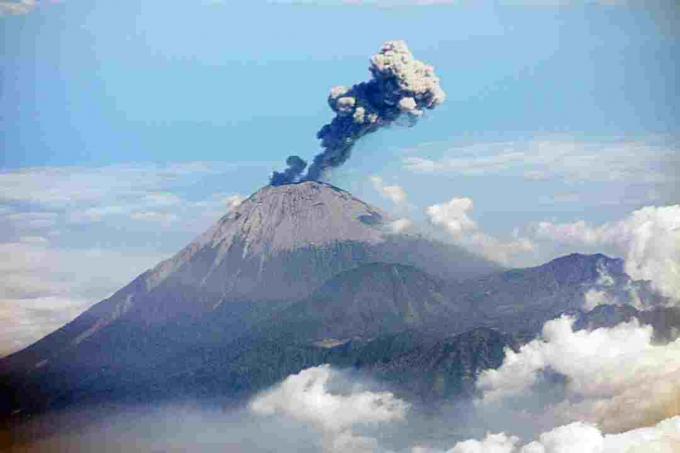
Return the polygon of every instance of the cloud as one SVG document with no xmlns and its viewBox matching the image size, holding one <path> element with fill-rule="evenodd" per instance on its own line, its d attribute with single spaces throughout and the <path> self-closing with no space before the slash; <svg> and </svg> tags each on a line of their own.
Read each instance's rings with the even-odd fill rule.
<svg viewBox="0 0 680 453">
<path fill-rule="evenodd" d="M 328 104 L 334 113 L 334 117 L 317 132 L 317 137 L 321 142 L 322 151 L 316 155 L 308 168 L 306 162 L 299 156 L 289 156 L 286 161 L 287 167 L 283 172 L 274 171 L 270 179 L 270 185 L 282 185 L 308 180 L 321 180 L 332 170 L 342 165 L 350 158 L 355 144 L 364 137 L 393 124 L 415 125 L 424 112 L 435 108 L 443 103 L 446 97 L 433 67 L 415 59 L 404 40 L 385 41 L 377 53 L 370 58 L 369 70 L 371 77 L 368 81 L 357 83 L 351 86 L 336 86 L 331 89 L 327 99 Z"/>
<path fill-rule="evenodd" d="M 556 428 L 540 435 L 539 439 L 522 446 L 517 445 L 519 441 L 517 437 L 501 434 L 491 434 L 481 441 L 475 440 L 469 440 L 457 443 L 448 453 L 577 453 L 666 452 L 670 453 L 678 451 L 680 444 L 680 417 L 674 417 L 662 421 L 652 427 L 636 429 L 618 434 L 604 434 L 596 427 L 587 423 L 577 422 Z M 412 453 L 434 451 L 425 449 L 414 449 Z"/>
<path fill-rule="evenodd" d="M 0 16 L 9 15 L 21 15 L 26 14 L 32 11 L 37 5 L 37 0 L 19 0 L 17 1 L 0 1 Z"/>
<path fill-rule="evenodd" d="M 517 237 L 509 241 L 503 241 L 480 231 L 477 223 L 469 216 L 474 208 L 474 203 L 470 198 L 462 197 L 455 197 L 447 202 L 426 207 L 426 214 L 430 222 L 434 225 L 442 227 L 448 232 L 456 243 L 499 263 L 508 264 L 516 257 L 534 251 L 534 246 L 528 239 Z"/>
<path fill-rule="evenodd" d="M 135 212 L 130 215 L 130 218 L 134 220 L 138 220 L 146 222 L 153 222 L 165 224 L 171 223 L 177 221 L 178 217 L 172 213 L 153 211 L 138 211 L 140 212 Z"/>
<path fill-rule="evenodd" d="M 444 157 L 438 159 L 415 156 L 403 158 L 403 165 L 407 170 L 418 173 L 436 173 L 473 176 L 508 174 L 512 173 L 520 175 L 529 180 L 537 180 L 557 178 L 575 182 L 589 181 L 604 182 L 614 181 L 673 185 L 680 180 L 680 148 L 675 144 L 630 141 L 624 142 L 592 142 L 572 140 L 542 140 L 488 143 L 464 146 L 450 147 L 443 152 Z"/>
<path fill-rule="evenodd" d="M 596 269 L 598 276 L 594 287 L 590 288 L 584 295 L 584 301 L 582 309 L 586 311 L 590 311 L 599 305 L 629 305 L 641 310 L 649 307 L 644 304 L 638 292 L 638 287 L 631 281 L 626 281 L 622 293 L 615 294 L 611 291 L 615 286 L 615 278 L 610 274 L 603 261 L 598 261 Z"/>
<path fill-rule="evenodd" d="M 404 205 L 407 200 L 407 195 L 405 191 L 401 186 L 397 185 L 386 185 L 381 177 L 377 176 L 371 176 L 370 180 L 375 190 L 379 192 L 383 197 L 389 200 L 396 205 Z"/>
<path fill-rule="evenodd" d="M 0 355 L 27 345 L 69 320 L 82 310 L 104 298 L 205 230 L 224 214 L 243 200 L 242 195 L 220 192 L 206 193 L 206 181 L 217 180 L 233 166 L 216 163 L 190 163 L 157 165 L 153 164 L 119 165 L 100 167 L 43 167 L 0 172 L 0 276 L 0 303 L 7 326 L 0 334 Z M 224 187 L 223 180 L 218 187 Z"/>
<path fill-rule="evenodd" d="M 155 222 L 160 226 L 167 226 L 180 216 L 192 220 L 181 225 L 197 234 L 232 206 L 241 195 L 217 193 L 198 200 L 187 199 L 181 192 L 195 191 L 204 178 L 220 174 L 229 170 L 232 166 L 216 163 L 191 162 L 189 163 L 158 165 L 148 164 L 126 165 L 114 165 L 102 167 L 56 167 L 34 168 L 0 172 L 0 229 L 5 224 L 10 230 L 24 234 L 26 230 L 52 228 L 56 226 L 84 225 L 114 221 L 137 221 L 147 224 Z"/>
<path fill-rule="evenodd" d="M 4 215 L 3 219 L 11 223 L 18 230 L 33 230 L 44 229 L 52 227 L 57 223 L 58 214 L 54 212 L 18 212 Z"/>
<path fill-rule="evenodd" d="M 533 234 L 536 239 L 552 241 L 571 246 L 590 247 L 610 246 L 625 259 L 625 270 L 634 279 L 651 281 L 653 287 L 663 295 L 680 301 L 680 204 L 669 206 L 649 206 L 636 210 L 624 219 L 596 226 L 583 221 L 559 224 L 545 221 L 533 226 Z"/>
<path fill-rule="evenodd" d="M 517 352 L 507 348 L 501 368 L 483 371 L 476 385 L 484 393 L 480 404 L 488 404 L 519 396 L 531 390 L 546 372 L 554 372 L 566 378 L 564 399 L 551 408 L 560 419 L 585 421 L 596 424 L 605 431 L 614 432 L 648 425 L 680 413 L 680 339 L 667 344 L 655 344 L 652 340 L 652 326 L 641 326 L 635 321 L 607 328 L 573 331 L 573 320 L 567 316 L 545 323 L 541 337 L 522 346 Z"/>
<path fill-rule="evenodd" d="M 123 199 L 141 198 L 147 202 L 171 203 L 175 196 L 163 190 L 184 177 L 189 180 L 205 175 L 218 174 L 229 166 L 225 164 L 197 162 L 175 164 L 152 164 L 114 165 L 99 167 L 39 167 L 0 172 L 0 203 L 21 203 L 39 205 L 46 208 L 61 208 L 71 205 L 80 205 L 90 203 L 96 204 L 104 200 L 110 200 L 112 196 Z"/>
<path fill-rule="evenodd" d="M 481 441 L 473 440 L 469 440 L 457 443 L 450 451 L 449 453 L 511 453 L 514 449 L 515 445 L 519 440 L 519 438 L 512 436 L 508 436 L 502 432 L 498 434 L 489 434 L 486 438 Z"/>
<path fill-rule="evenodd" d="M 473 209 L 474 205 L 473 201 L 469 198 L 458 198 L 454 197 L 450 201 L 440 204 L 432 205 L 426 208 L 426 213 L 433 224 L 444 226 L 452 235 L 460 235 L 465 232 L 472 231 L 477 229 L 477 224 L 469 217 L 468 213 Z"/>
<path fill-rule="evenodd" d="M 49 296 L 24 299 L 5 299 L 0 296 L 0 323 L 4 326 L 0 336 L 0 357 L 4 356 L 23 348 L 36 341 L 70 321 L 91 305 L 91 301 L 70 297 Z"/>
<path fill-rule="evenodd" d="M 414 226 L 412 221 L 406 218 L 400 218 L 393 221 L 388 224 L 388 229 L 393 233 L 397 234 L 406 232 Z"/>
<path fill-rule="evenodd" d="M 375 392 L 359 389 L 355 387 L 344 393 L 330 391 L 331 381 L 338 379 L 338 372 L 333 370 L 328 364 L 313 368 L 309 368 L 287 378 L 273 389 L 258 396 L 250 403 L 250 408 L 253 413 L 264 416 L 282 415 L 313 426 L 324 435 L 324 449 L 329 452 L 358 451 L 374 451 L 377 445 L 375 439 L 355 435 L 352 430 L 357 426 L 374 425 L 403 420 L 408 408 L 407 404 L 388 392 Z"/>
<path fill-rule="evenodd" d="M 22 242 L 0 243 L 0 323 L 3 327 L 0 331 L 0 357 L 29 345 L 72 319 L 93 304 L 103 299 L 142 272 L 167 257 L 156 252 L 146 252 L 138 250 L 113 250 L 92 248 L 70 249 L 51 247 L 46 239 L 39 237 L 25 237 Z"/>
<path fill-rule="evenodd" d="M 235 195 L 231 195 L 224 198 L 223 201 L 224 205 L 230 210 L 232 210 L 238 207 L 245 199 L 245 197 L 241 195 L 237 194 Z"/>
</svg>

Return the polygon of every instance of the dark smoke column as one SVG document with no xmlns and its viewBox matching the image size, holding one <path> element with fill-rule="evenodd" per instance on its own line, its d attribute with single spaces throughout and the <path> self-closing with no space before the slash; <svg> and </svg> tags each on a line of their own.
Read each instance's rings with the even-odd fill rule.
<svg viewBox="0 0 680 453">
<path fill-rule="evenodd" d="M 410 125 L 414 125 L 425 109 L 432 109 L 444 102 L 446 96 L 439 83 L 433 67 L 415 59 L 404 41 L 387 41 L 378 53 L 371 58 L 370 70 L 372 78 L 368 81 L 349 87 L 334 87 L 329 94 L 328 103 L 336 115 L 330 122 L 322 127 L 317 134 L 323 148 L 322 152 L 316 156 L 304 176 L 305 163 L 299 156 L 290 156 L 287 160 L 288 168 L 282 172 L 274 172 L 270 181 L 271 185 L 280 185 L 322 178 L 327 170 L 340 166 L 350 157 L 353 145 L 362 137 L 392 123 L 404 114 L 408 116 Z"/>
</svg>

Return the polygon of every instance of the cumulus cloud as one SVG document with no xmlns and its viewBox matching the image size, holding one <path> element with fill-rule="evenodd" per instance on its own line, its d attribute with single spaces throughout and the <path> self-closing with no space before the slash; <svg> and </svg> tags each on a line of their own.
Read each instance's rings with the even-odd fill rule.
<svg viewBox="0 0 680 453">
<path fill-rule="evenodd" d="M 282 415 L 316 427 L 324 436 L 324 449 L 329 452 L 358 451 L 374 451 L 377 445 L 375 439 L 355 435 L 352 430 L 358 426 L 373 425 L 404 420 L 408 405 L 388 392 L 375 392 L 353 388 L 347 393 L 332 392 L 329 385 L 337 377 L 336 373 L 328 364 L 313 368 L 309 368 L 287 378 L 281 383 L 269 391 L 260 395 L 251 402 L 250 408 L 253 413 L 264 416 Z"/>
<path fill-rule="evenodd" d="M 397 185 L 387 185 L 381 177 L 377 176 L 371 176 L 370 180 L 375 190 L 379 192 L 384 198 L 388 199 L 397 206 L 402 205 L 407 202 L 407 195 L 405 191 L 401 186 Z"/>
<path fill-rule="evenodd" d="M 558 242 L 569 246 L 592 247 L 609 246 L 626 259 L 625 270 L 634 279 L 651 281 L 654 288 L 664 296 L 680 300 L 680 204 L 669 206 L 649 206 L 637 210 L 624 219 L 599 225 L 592 225 L 584 221 L 558 224 L 546 221 L 538 223 L 533 229 L 533 233 L 536 238 Z"/>
<path fill-rule="evenodd" d="M 525 238 L 516 237 L 508 241 L 504 241 L 482 232 L 475 221 L 470 217 L 475 203 L 470 198 L 462 197 L 455 197 L 447 202 L 426 207 L 426 214 L 431 224 L 444 228 L 451 236 L 456 243 L 499 263 L 508 264 L 518 256 L 532 252 L 534 248 L 533 243 Z"/>
<path fill-rule="evenodd" d="M 671 453 L 676 452 L 680 446 L 680 417 L 674 417 L 662 421 L 653 427 L 640 428 L 617 434 L 604 434 L 596 427 L 590 424 L 578 422 L 558 427 L 550 431 L 541 434 L 538 439 L 524 445 L 519 445 L 519 439 L 514 436 L 508 436 L 503 433 L 497 434 L 490 434 L 483 440 L 469 440 L 458 443 L 446 453 L 595 453 L 648 452 Z M 414 450 L 413 453 L 433 451 L 425 449 Z"/>
<path fill-rule="evenodd" d="M 448 453 L 511 453 L 514 449 L 515 445 L 520 439 L 514 436 L 509 436 L 504 433 L 500 433 L 498 434 L 490 434 L 484 439 L 480 441 L 472 439 L 457 443 Z"/>
<path fill-rule="evenodd" d="M 476 230 L 478 225 L 467 215 L 473 210 L 474 204 L 470 198 L 458 198 L 454 197 L 446 203 L 432 205 L 426 208 L 426 213 L 433 224 L 443 226 L 452 234 L 457 236 L 467 231 Z"/>
<path fill-rule="evenodd" d="M 607 432 L 624 430 L 648 425 L 678 414 L 680 409 L 680 339 L 667 344 L 655 344 L 652 340 L 652 326 L 641 326 L 635 321 L 608 328 L 574 331 L 572 318 L 563 317 L 545 323 L 541 337 L 524 345 L 516 352 L 507 348 L 501 368 L 483 371 L 476 384 L 483 393 L 482 405 L 518 396 L 530 391 L 539 381 L 544 373 L 554 372 L 566 378 L 565 398 L 552 408 L 557 416 L 566 420 L 591 421 Z"/>
</svg>

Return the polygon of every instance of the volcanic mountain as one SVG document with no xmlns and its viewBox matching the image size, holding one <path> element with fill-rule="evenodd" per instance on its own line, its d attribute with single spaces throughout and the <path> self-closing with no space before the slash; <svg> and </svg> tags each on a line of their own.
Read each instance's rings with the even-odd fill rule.
<svg viewBox="0 0 680 453">
<path fill-rule="evenodd" d="M 496 265 L 456 247 L 435 242 L 413 235 L 394 234 L 384 213 L 329 184 L 309 181 L 297 184 L 264 187 L 223 217 L 210 229 L 174 256 L 141 275 L 109 298 L 95 305 L 70 323 L 26 349 L 0 361 L 0 372 L 22 375 L 48 369 L 69 356 L 68 368 L 93 368 L 88 362 L 117 367 L 130 357 L 110 357 L 123 340 L 141 358 L 151 349 L 158 356 L 157 345 L 149 344 L 149 339 L 161 331 L 175 342 L 180 337 L 184 343 L 193 343 L 199 334 L 183 328 L 192 323 L 202 324 L 206 315 L 225 318 L 220 328 L 229 329 L 228 338 L 235 337 L 246 323 L 246 318 L 309 296 L 330 278 L 344 271 L 375 261 L 413 265 L 440 278 L 455 281 L 490 273 L 500 268 Z"/>
<path fill-rule="evenodd" d="M 107 299 L 99 302 L 68 324 L 24 350 L 0 360 L 0 414 L 24 414 L 91 401 L 167 399 L 181 397 L 243 397 L 304 368 L 323 363 L 362 368 L 388 381 L 399 382 L 399 376 L 414 376 L 405 388 L 420 393 L 446 394 L 469 390 L 478 370 L 500 364 L 504 347 L 516 345 L 518 338 L 530 338 L 545 321 L 566 311 L 578 311 L 588 290 L 598 284 L 604 269 L 613 283 L 607 290 L 620 292 L 634 284 L 623 271 L 622 262 L 599 255 L 571 255 L 539 267 L 507 271 L 456 246 L 435 242 L 420 236 L 393 233 L 388 215 L 329 184 L 310 181 L 261 189 L 173 257 L 146 272 Z"/>
</svg>

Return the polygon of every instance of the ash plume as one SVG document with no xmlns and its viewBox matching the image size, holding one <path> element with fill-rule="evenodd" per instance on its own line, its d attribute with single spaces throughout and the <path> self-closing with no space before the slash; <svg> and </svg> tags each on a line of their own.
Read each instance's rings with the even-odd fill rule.
<svg viewBox="0 0 680 453">
<path fill-rule="evenodd" d="M 289 183 L 296 179 L 305 169 L 307 166 L 307 162 L 298 156 L 292 155 L 287 158 L 286 163 L 288 167 L 284 171 L 280 172 L 274 171 L 270 179 L 270 185 L 275 186 L 284 185 Z"/>
<path fill-rule="evenodd" d="M 349 159 L 353 145 L 362 137 L 391 124 L 403 115 L 407 116 L 409 125 L 414 125 L 426 109 L 432 109 L 444 102 L 446 95 L 441 88 L 433 67 L 415 59 L 405 43 L 401 41 L 389 41 L 384 44 L 379 52 L 371 58 L 369 67 L 372 77 L 369 81 L 359 83 L 349 87 L 339 86 L 332 89 L 328 98 L 329 105 L 335 113 L 335 117 L 318 131 L 317 136 L 321 141 L 323 151 L 316 156 L 304 175 L 306 164 L 299 156 L 290 156 L 286 162 L 289 167 L 282 172 L 274 172 L 270 180 L 270 185 L 281 185 L 310 180 L 318 180 L 330 169 L 340 166 Z"/>
</svg>

